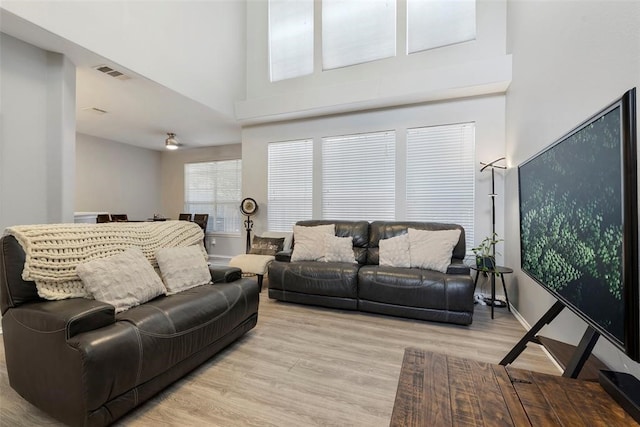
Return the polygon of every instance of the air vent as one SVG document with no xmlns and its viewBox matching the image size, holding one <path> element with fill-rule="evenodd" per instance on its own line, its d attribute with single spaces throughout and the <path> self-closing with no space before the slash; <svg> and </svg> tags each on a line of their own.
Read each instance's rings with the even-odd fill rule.
<svg viewBox="0 0 640 427">
<path fill-rule="evenodd" d="M 86 107 L 88 108 L 83 108 L 82 110 L 87 112 L 92 113 L 99 115 L 102 115 L 108 113 L 107 111 L 96 107 Z"/>
<path fill-rule="evenodd" d="M 114 78 L 121 80 L 128 80 L 132 77 L 130 77 L 121 72 L 110 67 L 106 65 L 99 65 L 99 66 L 92 67 L 97 70 Z"/>
</svg>

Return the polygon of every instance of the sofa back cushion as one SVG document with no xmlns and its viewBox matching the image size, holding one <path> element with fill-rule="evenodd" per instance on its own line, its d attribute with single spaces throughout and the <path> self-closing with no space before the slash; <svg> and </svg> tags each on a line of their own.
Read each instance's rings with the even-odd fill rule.
<svg viewBox="0 0 640 427">
<path fill-rule="evenodd" d="M 306 220 L 297 222 L 296 225 L 308 227 L 322 225 L 335 224 L 335 235 L 339 237 L 351 237 L 353 240 L 353 248 L 356 261 L 360 264 L 366 264 L 367 260 L 367 249 L 369 245 L 369 223 L 365 221 L 325 220 Z M 295 238 L 294 236 L 293 247 L 295 247 Z M 323 244 L 322 242 L 318 242 L 319 244 Z"/>
<path fill-rule="evenodd" d="M 370 224 L 370 229 L 369 244 L 367 252 L 367 264 L 374 265 L 379 264 L 379 244 L 380 240 L 398 236 L 407 233 L 409 228 L 420 230 L 449 230 L 456 229 L 460 230 L 460 237 L 452 252 L 452 259 L 463 260 L 465 256 L 466 249 L 464 228 L 457 224 L 450 224 L 426 222 L 417 222 L 405 221 L 401 222 L 383 221 L 375 221 Z"/>
</svg>

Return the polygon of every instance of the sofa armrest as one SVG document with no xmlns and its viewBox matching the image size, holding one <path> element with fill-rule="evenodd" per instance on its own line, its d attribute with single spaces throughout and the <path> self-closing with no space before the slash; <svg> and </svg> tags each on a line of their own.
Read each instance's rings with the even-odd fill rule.
<svg viewBox="0 0 640 427">
<path fill-rule="evenodd" d="M 209 267 L 212 279 L 214 283 L 227 283 L 232 282 L 238 280 L 242 277 L 242 270 L 236 267 Z"/>
<path fill-rule="evenodd" d="M 78 334 L 100 328 L 115 323 L 115 306 L 103 302 L 81 298 L 73 298 L 56 301 L 41 301 L 27 304 L 8 310 L 5 316 L 10 316 L 23 325 L 38 332 L 52 332 L 64 330 L 66 340 Z"/>
<path fill-rule="evenodd" d="M 276 261 L 289 262 L 290 262 L 292 253 L 292 250 L 284 250 L 286 251 L 281 251 L 277 253 L 276 252 L 275 259 Z"/>
<path fill-rule="evenodd" d="M 446 274 L 458 274 L 469 275 L 470 273 L 470 268 L 468 265 L 464 264 L 462 260 L 456 259 L 452 259 L 452 263 L 448 266 Z"/>
</svg>

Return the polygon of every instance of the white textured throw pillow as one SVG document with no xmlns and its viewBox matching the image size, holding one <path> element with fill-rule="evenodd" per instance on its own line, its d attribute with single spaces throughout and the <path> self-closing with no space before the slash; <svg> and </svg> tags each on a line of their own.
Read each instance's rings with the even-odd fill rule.
<svg viewBox="0 0 640 427">
<path fill-rule="evenodd" d="M 340 237 L 328 234 L 324 236 L 325 256 L 324 262 L 339 262 L 356 263 L 353 247 L 353 237 Z"/>
<path fill-rule="evenodd" d="M 452 252 L 460 237 L 460 230 L 456 229 L 452 230 L 420 230 L 409 228 L 408 233 L 410 245 L 410 261 L 411 267 L 416 267 L 424 269 L 429 269 L 445 273 L 451 261 Z"/>
<path fill-rule="evenodd" d="M 322 261 L 325 255 L 324 235 L 335 235 L 335 224 L 329 224 L 309 227 L 294 225 L 293 229 L 294 237 L 294 246 L 291 258 L 291 262 L 305 260 L 318 261 Z"/>
<path fill-rule="evenodd" d="M 82 281 L 86 289 L 92 294 L 94 299 L 113 305 L 116 312 L 121 312 L 150 300 L 166 292 L 162 282 L 150 263 L 139 248 L 131 248 L 119 254 L 79 264 L 76 268 L 76 272 Z"/>
<path fill-rule="evenodd" d="M 411 266 L 410 251 L 410 243 L 408 234 L 404 234 L 386 239 L 379 240 L 379 266 L 401 267 L 405 267 L 407 268 Z"/>
<path fill-rule="evenodd" d="M 167 295 L 171 295 L 194 287 L 210 283 L 211 281 L 211 274 L 204 254 L 204 250 L 201 246 L 193 245 L 186 247 L 172 247 L 159 249 L 155 254 L 164 284 L 167 290 Z"/>
</svg>

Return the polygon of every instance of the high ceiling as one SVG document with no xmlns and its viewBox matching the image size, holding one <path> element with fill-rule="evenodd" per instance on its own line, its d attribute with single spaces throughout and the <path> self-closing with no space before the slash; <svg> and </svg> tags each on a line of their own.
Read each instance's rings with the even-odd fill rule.
<svg viewBox="0 0 640 427">
<path fill-rule="evenodd" d="M 0 29 L 4 33 L 46 50 L 61 53 L 68 57 L 76 67 L 76 121 L 77 132 L 154 150 L 164 150 L 164 141 L 168 132 L 173 132 L 181 144 L 186 148 L 228 144 L 240 142 L 240 126 L 236 120 L 182 95 L 62 38 L 40 28 L 6 11 L 0 12 Z M 112 77 L 99 71 L 94 68 L 104 64 L 121 72 L 131 78 L 124 80 Z M 95 109 L 107 111 L 99 114 Z"/>
</svg>

